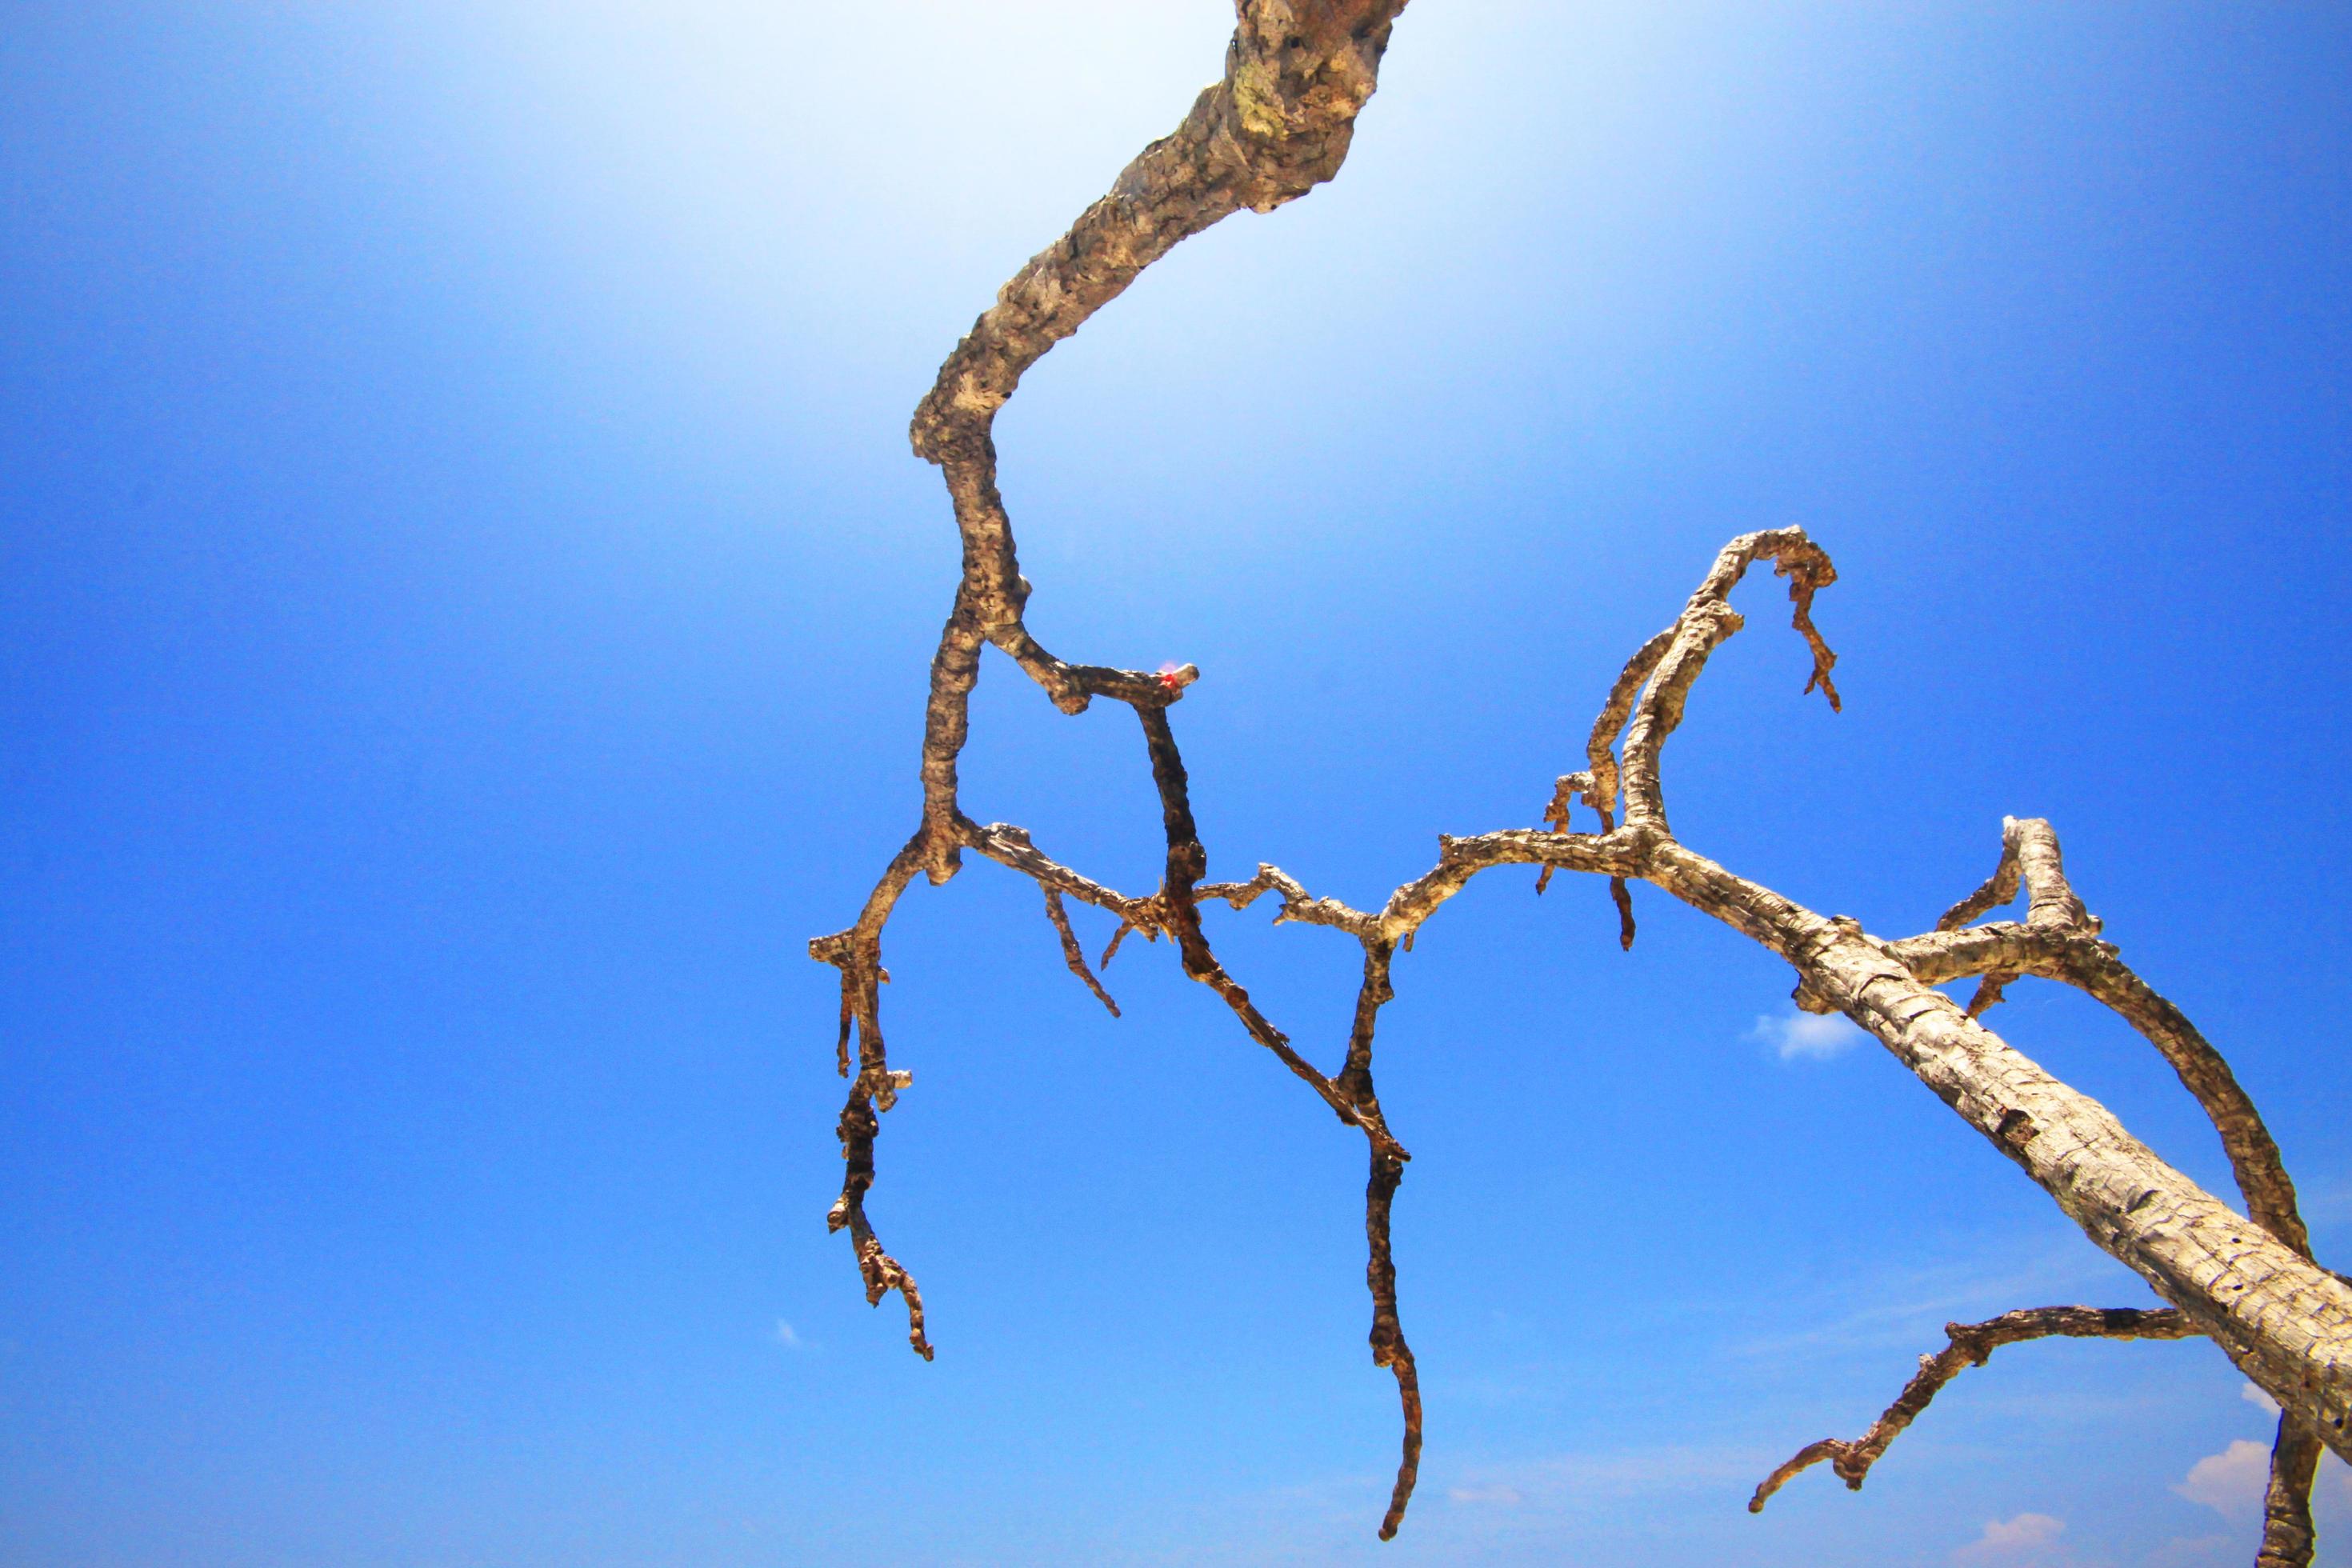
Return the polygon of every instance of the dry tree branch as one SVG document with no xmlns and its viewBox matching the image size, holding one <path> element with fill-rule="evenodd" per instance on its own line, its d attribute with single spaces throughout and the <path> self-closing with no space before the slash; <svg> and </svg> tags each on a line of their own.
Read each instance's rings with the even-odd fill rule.
<svg viewBox="0 0 2352 1568">
<path fill-rule="evenodd" d="M 2286 1409 L 2315 1420 L 2332 1448 L 2352 1447 L 2344 1425 L 2352 1404 L 2352 1292 L 2293 1247 L 2235 1215 L 2130 1137 L 2104 1108 L 2042 1072 L 1915 974 L 1894 948 L 1870 940 L 1852 920 L 1820 917 L 1698 857 L 1662 833 L 1649 849 L 1649 879 L 1789 958 L 1811 1005 L 1836 1008 L 1874 1034 L 1937 1092 L 2046 1189 L 2092 1238 L 2183 1310 Z M 1625 742 L 1629 829 L 1664 816 L 1655 798 L 1655 745 L 1643 731 L 1669 732 L 1693 674 L 1683 673 L 1735 628 L 1726 605 L 1704 590 L 1691 603 Z M 1750 539 L 1729 546 L 1709 583 L 1720 580 L 1731 556 L 1761 554 Z"/>
<path fill-rule="evenodd" d="M 2181 1015 L 2122 966 L 2070 888 L 2047 824 L 2011 823 L 1995 876 L 1926 936 L 1889 944 L 1733 873 L 1681 844 L 1666 820 L 1662 753 L 1713 650 L 1744 625 L 1729 595 L 1759 561 L 1790 580 L 1793 626 L 1813 656 L 1811 679 L 1836 709 L 1832 655 L 1810 616 L 1814 595 L 1837 578 L 1828 556 L 1799 528 L 1758 531 L 1727 544 L 1681 613 L 1623 666 L 1588 735 L 1585 767 L 1557 781 L 1541 826 L 1440 839 L 1436 864 L 1369 911 L 1313 893 L 1270 864 L 1247 881 L 1211 883 L 1171 711 L 1200 676 L 1193 665 L 1156 674 L 1065 662 L 1040 647 L 1022 619 L 1029 594 L 996 480 L 992 420 L 1027 368 L 1177 242 L 1239 209 L 1270 210 L 1338 172 L 1403 0 L 1240 0 L 1223 78 L 1202 93 L 1176 132 L 1146 148 L 1062 238 L 1023 268 L 950 356 L 912 421 L 915 450 L 943 469 L 962 546 L 962 575 L 931 667 L 920 763 L 922 815 L 848 928 L 810 942 L 811 956 L 840 971 L 839 1068 L 851 1083 L 839 1130 L 846 1173 L 828 1226 L 849 1230 L 869 1303 L 899 1291 L 917 1352 L 930 1356 L 916 1283 L 877 1240 L 865 1215 L 879 1121 L 912 1078 L 888 1066 L 879 1020 L 882 930 L 917 873 L 942 885 L 971 849 L 1038 883 L 1070 970 L 1117 1014 L 1070 929 L 1066 899 L 1101 908 L 1118 920 L 1103 965 L 1129 931 L 1170 938 L 1186 974 L 1216 991 L 1246 1032 L 1368 1141 L 1366 1228 L 1373 1360 L 1396 1376 L 1404 1421 L 1402 1458 L 1381 1535 L 1393 1536 L 1410 1499 L 1421 1458 L 1421 1401 L 1414 1362 L 1400 1326 L 1390 1216 L 1408 1154 L 1390 1131 L 1372 1085 L 1373 1036 L 1395 963 L 1424 921 L 1482 870 L 1522 865 L 1607 877 L 1626 946 L 1635 934 L 1629 884 L 1639 879 L 1731 926 L 1791 963 L 1800 1005 L 1852 1018 L 2045 1191 L 2095 1244 L 2137 1272 L 2172 1308 L 2150 1312 L 2050 1308 L 1950 1330 L 1951 1342 L 1863 1440 L 1812 1445 L 1759 1490 L 1758 1501 L 1803 1466 L 1827 1457 L 1852 1483 L 1948 1378 L 1998 1344 L 2053 1333 L 2210 1338 L 2284 1409 L 2273 1499 L 2307 1488 L 2321 1443 L 2352 1458 L 2352 1285 L 2314 1264 L 2276 1148 L 2223 1061 Z M 983 647 L 994 645 L 1073 714 L 1100 697 L 1128 704 L 1139 720 L 1166 838 L 1161 885 L 1145 897 L 1125 895 L 1045 856 L 1019 826 L 975 824 L 961 808 L 957 771 Z M 2067 980 L 2124 1014 L 2164 1053 L 2221 1131 L 2253 1219 L 2243 1219 L 2137 1142 L 2102 1106 L 2049 1075 L 1979 1022 L 2010 980 L 2027 973 Z M 1366 961 L 1343 1064 L 1328 1078 L 1270 1022 L 1215 955 L 1201 916 L 1204 901 L 1240 909 L 1274 893 L 1277 921 L 1327 926 L 1356 939 Z M 2302 1567 L 2291 1537 L 2292 1511 L 2274 1509 L 2262 1562 Z M 2032 895 L 2025 922 L 1977 928 L 1967 923 L 2016 895 L 2021 882 Z M 1934 986 L 1972 973 L 1986 980 L 1967 1011 Z M 1570 811 L 1580 801 L 1600 819 L 1597 834 L 1573 831 Z"/>
<path fill-rule="evenodd" d="M 1370 1140 L 1373 1174 L 1367 1199 L 1376 1363 L 1396 1370 L 1406 1420 L 1405 1454 L 1384 1534 L 1392 1534 L 1410 1494 L 1419 1455 L 1420 1402 L 1410 1353 L 1397 1327 L 1388 1215 L 1406 1155 L 1387 1131 L 1370 1087 L 1370 1021 L 1361 1028 L 1365 1062 L 1343 1089 L 1300 1058 L 1216 960 L 1201 928 L 1194 890 L 1207 862 L 1192 824 L 1182 766 L 1166 710 L 1199 674 L 1191 665 L 1161 675 L 1064 662 L 1042 648 L 1021 620 L 1031 586 L 1020 574 L 1011 526 L 996 485 L 992 420 L 1025 370 L 1177 242 L 1244 207 L 1264 213 L 1336 174 L 1404 0 L 1240 0 L 1223 79 L 1203 92 L 1175 132 L 1146 148 L 1060 240 L 1025 266 L 951 354 L 917 412 L 910 434 L 918 454 L 943 468 L 962 541 L 963 574 L 931 668 L 920 771 L 924 788 L 922 819 L 848 930 L 812 942 L 811 956 L 839 967 L 844 999 L 840 1059 L 845 1077 L 854 1031 L 859 1063 L 840 1127 L 847 1175 L 828 1224 L 851 1228 L 870 1302 L 895 1288 L 907 1303 L 914 1348 L 929 1358 L 914 1280 L 874 1239 L 862 1203 L 872 1184 L 877 1119 L 908 1079 L 887 1069 L 878 1022 L 881 931 L 917 869 L 937 886 L 952 878 L 970 847 L 1041 882 L 1070 968 L 1110 1005 L 1077 950 L 1058 895 L 1076 896 L 1119 916 L 1104 964 L 1130 929 L 1174 939 L 1187 973 L 1216 989 L 1250 1033 Z M 960 809 L 957 770 L 983 645 L 1006 652 L 1066 712 L 1080 712 L 1097 696 L 1128 702 L 1141 719 L 1168 827 L 1168 867 L 1161 889 L 1149 900 L 1126 899 L 1044 858 L 1017 827 L 977 828 Z"/>
<path fill-rule="evenodd" d="M 1937 1393 L 1968 1367 L 1984 1365 L 1993 1350 L 2008 1344 L 2053 1336 L 2116 1339 L 2181 1339 L 2199 1333 L 2186 1315 L 2176 1310 L 2096 1309 L 2076 1305 L 2019 1310 L 1980 1323 L 1947 1323 L 1948 1346 L 1942 1351 L 1920 1357 L 1920 1368 L 1894 1402 L 1859 1439 L 1828 1438 L 1810 1444 L 1770 1473 L 1757 1488 L 1748 1506 L 1750 1512 L 1760 1512 L 1770 1496 L 1794 1476 L 1826 1458 L 1850 1489 L 1860 1490 L 1869 1470 L 1898 1435 L 1922 1414 Z"/>
<path fill-rule="evenodd" d="M 1050 884 L 1044 887 L 1044 899 L 1049 921 L 1056 931 L 1068 968 L 1105 1006 L 1114 1019 L 1121 1016 L 1118 1005 L 1087 963 L 1085 954 L 1071 926 L 1059 891 Z"/>
<path fill-rule="evenodd" d="M 2252 1221 L 2305 1258 L 2312 1257 L 2308 1233 L 2276 1143 L 2224 1058 L 2180 1011 L 2127 967 L 2067 880 L 2056 830 L 2043 819 L 2004 818 L 2001 857 L 1991 879 L 1939 919 L 1935 934 L 1892 945 L 1917 977 L 1933 984 L 1981 973 L 1983 979 L 1968 1012 L 1979 1016 L 2013 980 L 2028 974 L 2074 985 L 2119 1014 L 2161 1053 L 2217 1131 Z M 2274 1442 L 2266 1494 L 2264 1538 L 2256 1568 L 2308 1568 L 2316 1546 L 2309 1500 L 2323 1447 L 2310 1424 L 2283 1411 Z M 2023 923 L 1970 928 L 1969 922 L 2017 898 L 2022 881 L 2029 914 Z"/>
</svg>

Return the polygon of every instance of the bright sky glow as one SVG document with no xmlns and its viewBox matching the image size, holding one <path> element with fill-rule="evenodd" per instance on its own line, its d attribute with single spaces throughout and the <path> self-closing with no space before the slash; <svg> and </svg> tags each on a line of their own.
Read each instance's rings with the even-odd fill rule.
<svg viewBox="0 0 2352 1568">
<path fill-rule="evenodd" d="M 2200 1344 L 2021 1346 L 1950 1390 L 1857 1494 L 1809 1474 L 1751 1519 L 1748 1489 L 1797 1445 L 1862 1429 L 1954 1317 L 2147 1295 L 1873 1044 L 1792 1009 L 1776 961 L 1652 897 L 1630 956 L 1600 888 L 1490 877 L 1423 934 L 1383 1026 L 1381 1096 L 1414 1159 L 1396 1212 L 1403 1308 L 1431 1408 L 1421 1494 L 1399 1542 L 1373 1540 L 1396 1445 L 1392 1387 L 1364 1351 L 1360 1145 L 1149 945 L 1121 952 L 1115 1023 L 1068 977 L 1031 888 L 985 868 L 911 897 L 889 934 L 891 1048 L 917 1084 L 885 1126 L 875 1218 L 923 1283 L 940 1360 L 919 1363 L 822 1221 L 836 1184 L 832 982 L 802 944 L 842 924 L 914 819 L 922 672 L 956 570 L 944 494 L 903 439 L 913 403 L 969 321 L 1218 70 L 1225 3 L 163 5 L 16 5 L 0 38 L 0 1561 L 39 1568 L 971 1564 L 2218 1565 L 2248 1562 L 2269 1415 Z M 1848 710 L 1823 710 L 1765 584 L 1666 758 L 1675 825 L 1696 848 L 1887 935 L 1921 929 L 1991 868 L 2004 812 L 2049 816 L 2106 931 L 2228 1051 L 2286 1150 L 2325 1262 L 2352 1268 L 2352 1074 L 2334 994 L 2347 942 L 2347 502 L 2352 502 L 2352 16 L 2339 6 L 1598 6 L 1415 0 L 1339 182 L 1187 243 L 1034 372 L 998 426 L 1038 634 L 1067 658 L 1204 670 L 1177 713 L 1215 873 L 1268 861 L 1361 903 L 1428 865 L 1437 834 L 1534 822 L 1614 672 L 1737 531 L 1801 521 L 1843 574 L 1818 605 Z M 980 689 L 965 803 L 1126 888 L 1152 882 L 1157 815 L 1131 723 L 1061 718 L 1001 661 Z M 1996 1026 L 2218 1192 L 2218 1145 L 2151 1051 L 2077 998 L 2019 984 Z M 1218 920 L 1220 949 L 1279 1024 L 1328 1064 L 1344 1038 L 1353 948 L 1253 914 Z M 2322 1562 L 2352 1564 L 2352 1477 L 2329 1461 Z"/>
</svg>

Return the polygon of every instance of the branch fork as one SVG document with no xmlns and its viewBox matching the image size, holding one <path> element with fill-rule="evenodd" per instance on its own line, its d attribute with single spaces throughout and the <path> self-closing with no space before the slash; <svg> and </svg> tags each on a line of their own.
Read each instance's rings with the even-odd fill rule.
<svg viewBox="0 0 2352 1568">
<path fill-rule="evenodd" d="M 1184 237 L 1241 210 L 1269 211 L 1338 173 L 1403 0 L 1239 0 L 1223 78 L 1202 92 L 1175 132 L 1148 146 L 1063 237 L 1016 273 L 943 364 L 909 429 L 916 453 L 942 468 L 961 542 L 962 574 L 931 665 L 920 760 L 921 816 L 847 929 L 811 941 L 810 955 L 839 971 L 844 1184 L 826 1222 L 849 1235 L 868 1303 L 899 1293 L 915 1352 L 931 1357 L 917 1282 L 881 1246 L 865 1215 L 881 1118 L 913 1079 L 887 1063 L 879 1017 L 883 928 L 916 875 L 943 885 L 971 850 L 1034 881 L 1066 968 L 1116 1017 L 1119 1011 L 1100 978 L 1129 931 L 1171 940 L 1185 974 L 1216 991 L 1245 1033 L 1367 1140 L 1365 1218 L 1372 1361 L 1395 1376 L 1404 1427 L 1382 1538 L 1394 1536 L 1414 1489 L 1423 1442 L 1418 1373 L 1400 1321 L 1391 1215 L 1409 1154 L 1390 1130 L 1373 1086 L 1374 1037 L 1397 957 L 1440 907 L 1483 870 L 1530 865 L 1539 893 L 1559 869 L 1607 878 L 1623 946 L 1636 937 L 1631 887 L 1637 880 L 1742 932 L 1791 964 L 1800 1008 L 1850 1017 L 2047 1193 L 2094 1243 L 2137 1271 L 2169 1305 L 2160 1309 L 2039 1308 L 1947 1329 L 1947 1342 L 1862 1438 L 1810 1444 L 1759 1485 L 1751 1510 L 1805 1468 L 1826 1461 L 1852 1488 L 1947 1383 L 2000 1346 L 2048 1336 L 2210 1340 L 2283 1406 L 2261 1564 L 2308 1568 L 2310 1483 L 2323 1445 L 2352 1458 L 2352 1286 L 2316 1265 L 2275 1144 L 2222 1058 L 2186 1018 L 2130 971 L 2068 884 L 2054 830 L 2039 819 L 2007 819 L 1994 874 L 1922 936 L 1882 942 L 1848 917 L 1818 914 L 1686 847 L 1666 818 L 1662 756 L 1709 657 L 1745 625 L 1729 596 L 1759 561 L 1787 580 L 1791 625 L 1811 655 L 1807 685 L 1838 710 L 1834 656 L 1811 618 L 1814 597 L 1838 576 L 1829 556 L 1800 528 L 1762 529 L 1729 542 L 1675 619 L 1637 648 L 1615 679 L 1585 740 L 1584 766 L 1558 777 L 1538 826 L 1440 838 L 1437 863 L 1369 910 L 1316 893 L 1269 863 L 1245 881 L 1211 882 L 1171 711 L 1201 676 L 1192 664 L 1150 672 L 1066 662 L 1042 647 L 1023 620 L 1031 596 L 997 482 L 992 420 L 1027 369 Z M 961 808 L 958 767 L 985 647 L 998 648 L 1068 714 L 1108 698 L 1136 713 L 1164 828 L 1160 886 L 1129 896 L 1049 858 L 1019 826 L 974 823 Z M 2248 1208 L 2242 1217 L 2138 1143 L 2097 1103 L 2053 1079 L 1981 1024 L 2008 984 L 2028 976 L 2075 984 L 2129 1019 L 2172 1066 L 2220 1133 Z M 1202 909 L 1244 910 L 1271 893 L 1277 921 L 1337 930 L 1361 948 L 1364 968 L 1339 1071 L 1327 1077 L 1269 1020 L 1214 952 Z M 1069 917 L 1071 900 L 1105 910 L 1118 923 L 1091 968 Z M 1973 924 L 2022 891 L 2029 904 L 2022 921 Z M 1980 985 L 1965 1010 L 1935 987 L 1973 975 Z M 1574 830 L 1577 805 L 1596 816 L 1598 833 Z"/>
</svg>

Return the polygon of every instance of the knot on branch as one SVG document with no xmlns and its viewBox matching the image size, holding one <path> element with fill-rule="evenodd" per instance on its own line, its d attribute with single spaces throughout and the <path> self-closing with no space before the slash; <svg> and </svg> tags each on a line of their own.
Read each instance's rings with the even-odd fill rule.
<svg viewBox="0 0 2352 1568">
<path fill-rule="evenodd" d="M 918 455 L 948 469 L 961 506 L 1002 514 L 992 478 L 996 460 L 988 427 L 1029 366 L 1131 283 L 1140 271 L 1178 243 L 1242 207 L 1268 212 L 1335 175 L 1349 151 L 1355 118 L 1374 89 L 1390 28 L 1405 0 L 1250 0 L 1240 6 L 1223 79 L 1201 94 L 1175 132 L 1148 146 L 1056 243 L 1036 256 L 1011 279 L 948 359 L 913 416 L 908 436 Z"/>
<path fill-rule="evenodd" d="M 807 946 L 811 960 L 845 969 L 869 959 L 878 961 L 878 941 L 866 937 L 853 929 L 809 939 Z"/>
<path fill-rule="evenodd" d="M 1947 910 L 1935 926 L 1938 932 L 1958 931 L 1994 909 L 2011 903 L 2022 889 L 2029 901 L 2028 927 L 2095 938 L 2103 923 L 2074 893 L 2065 873 L 2060 844 L 2052 825 L 2046 819 L 2004 816 L 2000 856 L 1992 875 L 1977 889 Z"/>
<path fill-rule="evenodd" d="M 1801 978 L 1791 994 L 1791 1002 L 1799 1011 L 1816 1016 L 1828 1016 L 1837 1011 L 1835 1005 L 1808 980 Z"/>
<path fill-rule="evenodd" d="M 877 1110 L 886 1112 L 894 1108 L 899 1092 L 910 1087 L 913 1079 L 912 1069 L 890 1069 L 876 1068 L 862 1070 L 854 1083 L 853 1094 L 869 1098 Z"/>
<path fill-rule="evenodd" d="M 1297 197 L 1336 174 L 1349 150 L 1354 119 L 1373 92 L 1391 24 L 1404 0 L 1260 0 L 1239 7 L 1236 30 L 1229 47 L 1222 102 L 1214 106 L 1213 140 L 1243 205 L 1261 213 Z"/>
<path fill-rule="evenodd" d="M 1003 563 L 979 556 L 967 563 L 961 590 L 964 610 L 974 628 L 989 640 L 1000 644 L 1016 634 L 1025 636 L 1023 621 L 1027 602 L 1033 592 L 1033 584 L 1016 572 L 1010 571 Z"/>
</svg>

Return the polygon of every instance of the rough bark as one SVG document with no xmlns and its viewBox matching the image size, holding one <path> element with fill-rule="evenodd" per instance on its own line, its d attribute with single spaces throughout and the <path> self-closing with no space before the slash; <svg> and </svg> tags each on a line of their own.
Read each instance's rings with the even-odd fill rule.
<svg viewBox="0 0 2352 1568">
<path fill-rule="evenodd" d="M 2163 1056 L 2216 1129 L 2252 1221 L 2306 1259 L 2312 1256 L 2308 1235 L 2277 1145 L 2222 1056 L 2180 1011 L 2130 970 L 2067 879 L 2058 835 L 2046 820 L 2005 818 L 2002 854 L 1991 878 L 1939 920 L 1936 933 L 1894 945 L 1913 974 L 1932 984 L 1979 973 L 1983 979 L 1967 1011 L 1977 1017 L 2000 1001 L 2008 983 L 2027 974 L 2082 988 L 2135 1026 Z M 2265 1530 L 2256 1568 L 2307 1568 L 2316 1545 L 2309 1499 L 2322 1449 L 2317 1432 L 2291 1413 L 2281 1413 L 2265 1499 Z M 1966 923 L 2017 898 L 2021 883 L 2029 903 L 2023 923 L 1972 928 Z"/>
<path fill-rule="evenodd" d="M 1806 1465 L 1827 1458 L 1852 1486 L 1949 1377 L 2001 1344 L 2048 1334 L 2210 1339 L 2284 1410 L 2262 1560 L 2279 1566 L 2309 1563 L 2309 1480 L 2322 1444 L 2352 1458 L 2352 1285 L 2315 1265 L 2276 1146 L 2226 1065 L 2185 1017 L 2124 967 L 2065 880 L 2055 836 L 2043 823 L 2011 823 L 1996 874 L 1929 934 L 1889 943 L 1735 874 L 1679 842 L 1666 819 L 1662 753 L 1714 648 L 1743 625 L 1729 595 L 1753 564 L 1768 560 L 1790 584 L 1793 625 L 1813 653 L 1813 685 L 1836 707 L 1832 655 L 1810 616 L 1814 595 L 1837 578 L 1828 555 L 1797 528 L 1748 533 L 1726 547 L 1679 616 L 1627 661 L 1587 737 L 1584 767 L 1558 780 L 1539 826 L 1440 838 L 1437 863 L 1368 911 L 1313 893 L 1272 865 L 1245 881 L 1212 883 L 1171 713 L 1201 673 L 1191 664 L 1153 673 L 1068 663 L 1042 648 L 1022 621 L 1029 593 L 996 480 L 992 420 L 1027 369 L 1181 239 L 1242 208 L 1265 212 L 1338 171 L 1403 0 L 1240 0 L 1223 78 L 1202 93 L 1175 132 L 1144 150 L 1063 237 L 1020 270 L 950 356 L 911 425 L 916 452 L 942 468 L 961 542 L 962 573 L 931 667 L 920 763 L 921 816 L 849 927 L 809 944 L 841 977 L 838 1066 L 851 1085 L 839 1125 L 845 1176 L 827 1223 L 848 1231 L 869 1302 L 897 1289 L 908 1310 L 910 1343 L 930 1357 L 916 1281 L 879 1244 L 865 1214 L 880 1120 L 912 1079 L 888 1065 L 879 1018 L 883 928 L 917 874 L 944 884 L 970 849 L 1037 882 L 1067 967 L 1116 1016 L 1118 1010 L 1080 950 L 1066 905 L 1075 900 L 1115 917 L 1106 967 L 1129 932 L 1170 939 L 1185 973 L 1218 993 L 1244 1029 L 1367 1142 L 1366 1227 L 1373 1361 L 1396 1377 L 1404 1426 L 1400 1466 L 1381 1535 L 1394 1535 L 1411 1497 L 1421 1453 L 1421 1400 L 1414 1361 L 1402 1331 L 1390 1217 L 1409 1155 L 1389 1129 L 1373 1086 L 1374 1036 L 1396 963 L 1423 921 L 1481 871 L 1506 865 L 1581 872 L 1608 878 L 1622 944 L 1635 939 L 1630 884 L 1642 880 L 1752 938 L 1793 966 L 1800 1005 L 1851 1017 L 2055 1201 L 2091 1240 L 2147 1279 L 2169 1310 L 2042 1309 L 1948 1330 L 1951 1341 L 1863 1439 L 1813 1444 L 1766 1481 L 1752 1507 Z M 956 770 L 985 646 L 1003 652 L 1068 713 L 1108 697 L 1137 713 L 1166 839 L 1161 884 L 1146 896 L 1120 893 L 1046 856 L 1019 826 L 977 824 L 962 811 Z M 2166 1057 L 2215 1122 L 2250 1207 L 2244 1218 L 2159 1159 L 2095 1101 L 2053 1078 L 1979 1022 L 2008 983 L 2029 973 L 2076 984 L 2131 1020 Z M 1358 942 L 1365 963 L 1342 1067 L 1327 1077 L 1262 1012 L 1213 952 L 1202 905 L 1244 909 L 1272 894 L 1279 921 L 1328 927 Z M 2031 896 L 2024 922 L 1968 927 L 2022 887 Z M 1966 1010 L 1934 987 L 1972 973 L 1984 979 Z M 1597 833 L 1573 830 L 1579 805 L 1598 817 Z"/>
</svg>

